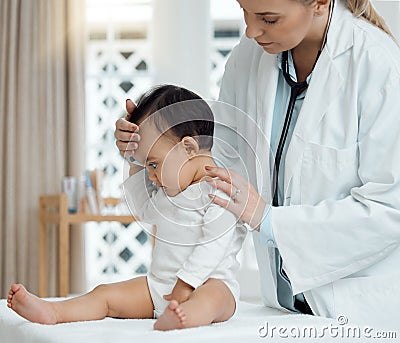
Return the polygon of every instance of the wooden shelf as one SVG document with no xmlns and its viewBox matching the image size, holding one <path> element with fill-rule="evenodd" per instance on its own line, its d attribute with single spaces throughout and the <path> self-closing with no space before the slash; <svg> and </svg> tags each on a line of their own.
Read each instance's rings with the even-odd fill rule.
<svg viewBox="0 0 400 343">
<path fill-rule="evenodd" d="M 138 217 L 125 215 L 103 215 L 81 214 L 66 214 L 64 218 L 71 224 L 76 224 L 88 222 L 119 222 L 124 224 L 128 224 L 134 221 L 139 220 Z M 45 214 L 43 218 L 47 224 L 57 224 L 60 220 L 60 215 L 56 214 L 48 213 L 50 214 Z"/>
<path fill-rule="evenodd" d="M 127 216 L 105 215 L 101 215 L 79 214 L 70 214 L 68 217 L 69 222 L 72 223 L 95 222 L 112 222 L 112 221 L 124 223 L 125 224 L 130 223 L 138 219 L 136 218 L 138 217 L 131 216 Z"/>
<path fill-rule="evenodd" d="M 47 235 L 47 230 L 48 224 L 56 224 L 58 232 L 58 244 L 57 248 L 58 254 L 58 296 L 64 297 L 69 294 L 69 283 L 70 277 L 69 273 L 70 259 L 70 253 L 69 249 L 70 243 L 70 229 L 72 224 L 79 224 L 89 222 L 119 222 L 123 224 L 129 224 L 140 219 L 135 216 L 127 215 L 97 215 L 82 213 L 78 213 L 72 214 L 68 212 L 67 197 L 65 193 L 53 195 L 43 195 L 39 197 L 39 297 L 46 297 L 48 294 L 47 290 L 48 272 Z M 105 206 L 116 206 L 120 203 L 118 198 L 105 198 L 103 201 Z"/>
</svg>

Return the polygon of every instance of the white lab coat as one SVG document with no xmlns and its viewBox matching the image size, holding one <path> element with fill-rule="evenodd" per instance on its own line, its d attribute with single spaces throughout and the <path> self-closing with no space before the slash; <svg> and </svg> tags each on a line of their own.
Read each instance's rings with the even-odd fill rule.
<svg viewBox="0 0 400 343">
<path fill-rule="evenodd" d="M 334 317 L 346 315 L 350 323 L 363 322 L 379 325 L 383 323 L 389 327 L 394 323 L 398 327 L 400 308 L 400 51 L 390 37 L 364 20 L 353 17 L 340 0 L 336 3 L 326 45 L 317 63 L 288 148 L 284 173 L 284 206 L 272 209 L 272 223 L 277 244 L 295 294 L 303 291 L 315 315 Z M 231 151 L 216 145 L 213 151 L 226 165 L 243 172 L 243 165 L 250 181 L 266 201 L 271 201 L 268 148 L 278 75 L 276 56 L 266 53 L 254 41 L 244 37 L 234 49 L 227 63 L 219 100 L 233 105 L 246 112 L 246 116 L 230 111 L 219 111 L 215 113 L 217 121 L 236 131 L 248 139 L 249 146 L 241 140 L 237 141 L 232 131 L 216 127 L 216 135 L 233 146 Z M 276 294 L 274 250 L 260 243 L 258 232 L 253 235 L 261 279 L 262 296 L 265 305 L 280 308 Z M 255 161 L 252 148 L 260 160 Z M 260 127 L 256 132 L 255 123 Z"/>
</svg>

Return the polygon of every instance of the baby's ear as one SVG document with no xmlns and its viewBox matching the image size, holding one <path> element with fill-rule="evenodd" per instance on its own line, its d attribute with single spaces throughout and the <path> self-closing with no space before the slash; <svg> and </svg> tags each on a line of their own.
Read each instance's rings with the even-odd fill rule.
<svg viewBox="0 0 400 343">
<path fill-rule="evenodd" d="M 193 137 L 185 136 L 181 141 L 183 147 L 189 159 L 193 158 L 194 157 L 198 154 L 199 150 L 199 146 L 198 143 Z"/>
</svg>

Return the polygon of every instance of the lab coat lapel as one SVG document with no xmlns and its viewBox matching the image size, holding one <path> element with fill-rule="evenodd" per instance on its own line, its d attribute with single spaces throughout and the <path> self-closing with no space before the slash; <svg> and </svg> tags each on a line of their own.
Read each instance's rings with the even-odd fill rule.
<svg viewBox="0 0 400 343">
<path fill-rule="evenodd" d="M 289 184 L 298 164 L 302 158 L 306 142 L 312 140 L 313 133 L 316 132 L 331 103 L 335 100 L 337 95 L 343 84 L 344 80 L 336 69 L 335 64 L 331 59 L 328 53 L 322 53 L 313 73 L 310 84 L 296 123 L 291 141 L 289 145 L 285 161 L 285 190 L 290 190 Z M 289 194 L 285 194 L 285 198 L 292 196 Z"/>
<path fill-rule="evenodd" d="M 290 183 L 297 166 L 301 160 L 304 152 L 305 143 L 312 140 L 312 135 L 318 128 L 331 103 L 335 100 L 337 95 L 344 83 L 345 76 L 340 74 L 336 66 L 341 62 L 339 56 L 352 47 L 354 42 L 354 29 L 350 22 L 345 18 L 352 15 L 341 1 L 335 1 L 335 6 L 331 24 L 327 39 L 327 43 L 314 69 L 309 87 L 300 112 L 297 121 L 288 149 L 285 161 L 285 171 L 284 182 L 286 191 L 291 190 Z M 286 193 L 285 198 L 291 198 L 291 194 Z"/>
<path fill-rule="evenodd" d="M 258 191 L 264 199 L 264 200 L 269 201 L 271 200 L 271 194 L 270 155 L 270 140 L 272 123 L 278 76 L 278 69 L 276 63 L 276 55 L 271 55 L 263 52 L 259 65 L 257 79 L 257 122 L 259 126 L 257 133 L 248 133 L 257 135 L 256 150 L 257 161 L 256 165 L 257 183 Z"/>
<path fill-rule="evenodd" d="M 330 105 L 336 98 L 338 92 L 343 84 L 343 80 L 329 56 L 328 54 L 322 54 L 319 62 L 313 72 L 310 84 L 295 126 L 293 134 L 301 137 L 305 142 L 311 139 L 313 133 L 317 128 Z"/>
</svg>

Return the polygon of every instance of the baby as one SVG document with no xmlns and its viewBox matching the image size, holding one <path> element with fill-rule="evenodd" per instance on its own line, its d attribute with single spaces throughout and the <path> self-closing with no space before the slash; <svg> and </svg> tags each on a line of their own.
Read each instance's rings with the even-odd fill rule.
<svg viewBox="0 0 400 343">
<path fill-rule="evenodd" d="M 13 284 L 9 292 L 8 306 L 23 317 L 33 322 L 47 324 L 102 319 L 106 317 L 123 318 L 157 318 L 153 329 L 166 330 L 195 327 L 228 320 L 234 314 L 239 295 L 239 287 L 235 278 L 239 265 L 236 256 L 241 247 L 246 234 L 246 228 L 237 224 L 237 218 L 230 212 L 212 202 L 210 198 L 211 192 L 227 200 L 227 195 L 213 187 L 205 169 L 207 165 L 216 166 L 211 154 L 214 126 L 212 111 L 204 100 L 192 92 L 180 87 L 167 85 L 154 88 L 142 96 L 130 120 L 139 126 L 141 140 L 135 154 L 136 164 L 131 164 L 131 177 L 123 184 L 128 203 L 134 213 L 144 221 L 156 225 L 157 230 L 151 266 L 148 275 L 117 283 L 100 285 L 90 292 L 78 297 L 62 301 L 51 302 L 39 298 L 30 293 L 21 284 Z"/>
</svg>

